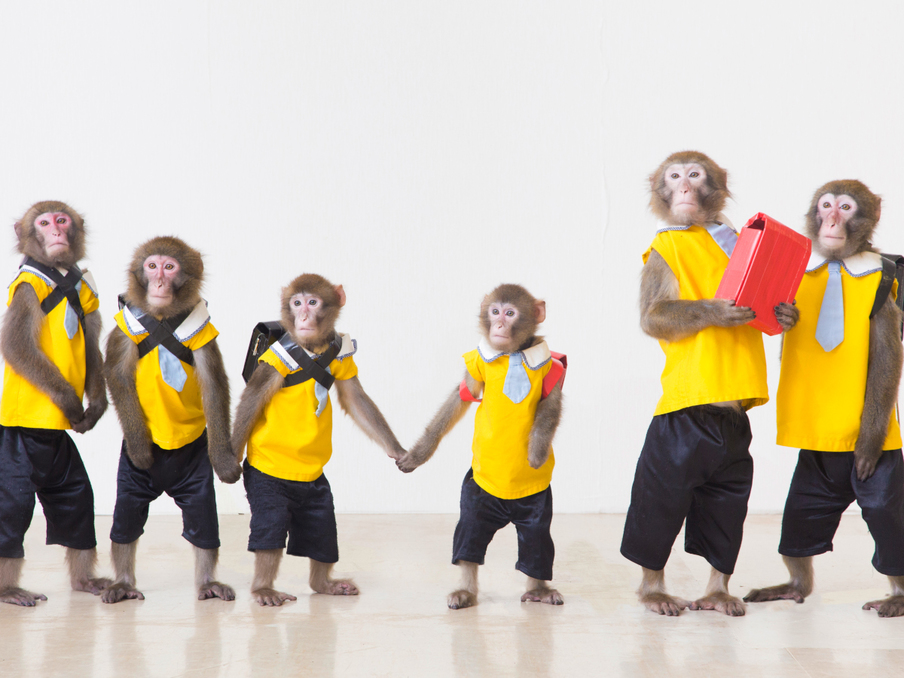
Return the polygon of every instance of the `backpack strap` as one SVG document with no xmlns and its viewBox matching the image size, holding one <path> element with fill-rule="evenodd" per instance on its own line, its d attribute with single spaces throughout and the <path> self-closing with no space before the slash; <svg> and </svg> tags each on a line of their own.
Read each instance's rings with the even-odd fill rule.
<svg viewBox="0 0 904 678">
<path fill-rule="evenodd" d="M 890 293 L 895 280 L 899 279 L 899 287 L 896 302 L 899 307 L 904 309 L 904 290 L 901 289 L 902 278 L 904 278 L 904 259 L 901 255 L 889 254 L 881 254 L 880 257 L 882 264 L 882 276 L 876 294 L 875 301 L 869 316 L 871 320 L 880 310 L 884 305 Z"/>
<path fill-rule="evenodd" d="M 47 297 L 41 302 L 41 308 L 45 315 L 49 314 L 64 298 L 68 300 L 70 306 L 79 318 L 79 322 L 83 324 L 85 314 L 82 308 L 77 285 L 84 275 L 77 266 L 70 267 L 64 277 L 56 268 L 47 266 L 28 256 L 23 265 L 33 268 L 55 283 L 55 287 Z"/>
<path fill-rule="evenodd" d="M 278 342 L 302 369 L 285 376 L 283 388 L 293 386 L 313 379 L 329 391 L 336 379 L 326 370 L 339 353 L 342 343 L 341 336 L 335 334 L 326 351 L 322 354 L 313 358 L 292 339 L 288 331 L 279 338 Z"/>
<path fill-rule="evenodd" d="M 147 330 L 148 334 L 137 346 L 139 359 L 143 358 L 158 346 L 162 345 L 183 362 L 189 365 L 194 366 L 193 352 L 175 337 L 174 332 L 190 314 L 193 309 L 160 321 L 140 309 L 130 305 L 120 296 L 119 301 L 122 308 L 127 308 L 134 318 Z"/>
</svg>

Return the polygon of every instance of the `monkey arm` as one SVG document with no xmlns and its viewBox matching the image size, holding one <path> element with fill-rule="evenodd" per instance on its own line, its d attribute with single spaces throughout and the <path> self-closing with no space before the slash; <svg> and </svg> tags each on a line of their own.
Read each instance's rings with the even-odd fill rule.
<svg viewBox="0 0 904 678">
<path fill-rule="evenodd" d="M 241 475 L 241 466 L 233 452 L 230 440 L 230 391 L 222 356 L 215 338 L 194 352 L 195 374 L 199 383 L 207 425 L 208 449 L 211 463 L 220 480 L 227 483 L 235 483 Z"/>
<path fill-rule="evenodd" d="M 100 351 L 99 343 L 102 326 L 102 321 L 98 311 L 94 311 L 86 315 L 83 325 L 85 338 L 86 374 L 85 391 L 89 405 L 85 412 L 84 419 L 72 427 L 76 432 L 83 433 L 93 428 L 97 422 L 105 412 L 108 406 L 106 387 L 103 371 L 103 357 Z"/>
<path fill-rule="evenodd" d="M 136 371 L 138 359 L 137 345 L 128 338 L 123 332 L 116 328 L 109 335 L 106 346 L 106 358 L 104 366 L 108 388 L 122 428 L 128 455 L 134 465 L 142 470 L 152 466 L 151 437 L 137 393 L 136 380 Z"/>
<path fill-rule="evenodd" d="M 656 250 L 652 250 L 642 271 L 640 303 L 641 327 L 646 334 L 658 339 L 673 341 L 691 336 L 710 326 L 729 327 L 742 325 L 754 319 L 756 314 L 748 307 L 736 307 L 733 301 L 724 299 L 680 300 L 678 281 L 666 262 Z"/>
<path fill-rule="evenodd" d="M 900 339 L 901 313 L 890 296 L 882 308 L 870 323 L 869 358 L 864 406 L 859 433 L 854 452 L 857 475 L 862 482 L 872 476 L 881 455 L 892 411 L 895 405 L 904 361 L 904 348 Z"/>
<path fill-rule="evenodd" d="M 382 414 L 364 390 L 357 376 L 350 379 L 335 381 L 339 403 L 343 410 L 351 417 L 367 436 L 382 446 L 390 458 L 397 460 L 403 457 L 406 453 L 399 443 Z"/>
<path fill-rule="evenodd" d="M 461 419 L 467 411 L 470 403 L 461 399 L 460 390 L 457 386 L 443 403 L 426 428 L 424 432 L 405 457 L 397 461 L 397 466 L 404 472 L 410 472 L 430 459 L 433 455 L 442 439 Z M 479 398 L 483 390 L 483 383 L 476 380 L 466 370 L 464 379 L 468 389 L 475 398 Z"/>
<path fill-rule="evenodd" d="M 30 285 L 20 285 L 16 290 L 5 316 L 0 337 L 0 349 L 7 364 L 18 374 L 47 395 L 73 425 L 82 421 L 84 414 L 82 402 L 72 385 L 67 381 L 58 368 L 40 347 L 41 330 L 44 318 L 36 293 Z"/>
<path fill-rule="evenodd" d="M 541 400 L 538 405 L 533 425 L 531 429 L 528 448 L 528 459 L 532 468 L 538 469 L 547 461 L 551 448 L 551 444 L 560 421 L 562 409 L 562 389 L 560 380 L 546 398 Z"/>
<path fill-rule="evenodd" d="M 242 394 L 236 411 L 231 441 L 233 458 L 239 463 L 243 459 L 246 446 L 252 430 L 264 408 L 282 387 L 284 377 L 270 365 L 264 362 L 259 362 Z"/>
</svg>

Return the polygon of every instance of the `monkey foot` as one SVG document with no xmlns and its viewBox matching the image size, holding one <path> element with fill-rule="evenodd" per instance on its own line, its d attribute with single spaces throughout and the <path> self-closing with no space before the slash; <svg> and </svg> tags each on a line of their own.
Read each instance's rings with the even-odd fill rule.
<svg viewBox="0 0 904 678">
<path fill-rule="evenodd" d="M 641 597 L 641 603 L 651 611 L 664 616 L 678 616 L 680 612 L 690 606 L 690 602 L 664 593 L 650 593 Z"/>
<path fill-rule="evenodd" d="M 262 606 L 280 606 L 287 601 L 297 601 L 296 597 L 290 594 L 278 591 L 271 588 L 263 588 L 252 591 L 252 597 Z"/>
<path fill-rule="evenodd" d="M 803 593 L 796 587 L 789 583 L 761 589 L 753 589 L 742 599 L 746 602 L 762 602 L 778 600 L 793 600 L 799 604 L 804 603 L 805 597 Z"/>
<path fill-rule="evenodd" d="M 477 603 L 477 598 L 476 594 L 464 589 L 452 592 L 448 597 L 447 602 L 449 608 L 455 610 L 475 606 Z"/>
<path fill-rule="evenodd" d="M 226 601 L 231 601 L 235 600 L 235 592 L 233 588 L 225 584 L 216 581 L 212 581 L 199 588 L 198 600 L 205 600 L 213 598 L 219 598 Z"/>
<path fill-rule="evenodd" d="M 43 594 L 31 592 L 20 588 L 9 588 L 0 593 L 0 602 L 29 607 L 35 606 L 38 601 L 46 601 L 47 597 Z"/>
<path fill-rule="evenodd" d="M 895 595 L 884 599 L 876 600 L 865 603 L 861 609 L 866 610 L 875 609 L 878 613 L 878 617 L 895 617 L 904 616 L 904 595 Z"/>
<path fill-rule="evenodd" d="M 107 603 L 116 603 L 127 599 L 140 600 L 144 600 L 144 594 L 131 585 L 122 583 L 115 583 L 105 589 L 100 593 L 102 602 Z"/>
<path fill-rule="evenodd" d="M 724 592 L 716 592 L 697 600 L 690 604 L 689 609 L 694 610 L 714 610 L 730 616 L 744 616 L 746 612 L 745 606 L 741 600 Z"/>
<path fill-rule="evenodd" d="M 311 583 L 311 588 L 317 593 L 336 595 L 359 595 L 359 590 L 351 579 L 328 579 L 322 582 Z"/>
<path fill-rule="evenodd" d="M 108 578 L 85 578 L 74 583 L 72 587 L 74 591 L 81 591 L 90 593 L 94 595 L 98 595 L 113 584 L 112 580 Z"/>
<path fill-rule="evenodd" d="M 564 598 L 557 590 L 546 587 L 542 587 L 526 591 L 521 598 L 521 602 L 537 602 L 555 605 L 564 605 Z"/>
</svg>

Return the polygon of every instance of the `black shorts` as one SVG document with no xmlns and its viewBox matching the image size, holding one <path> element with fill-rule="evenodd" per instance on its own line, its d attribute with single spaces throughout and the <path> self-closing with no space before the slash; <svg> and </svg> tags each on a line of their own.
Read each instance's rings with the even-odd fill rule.
<svg viewBox="0 0 904 678">
<path fill-rule="evenodd" d="M 24 558 L 23 539 L 33 517 L 36 493 L 42 505 L 46 521 L 46 543 L 84 550 L 96 547 L 94 523 L 94 498 L 90 481 L 75 444 L 66 431 L 17 427 L 0 427 L 0 558 Z"/>
<path fill-rule="evenodd" d="M 807 557 L 833 550 L 832 540 L 844 511 L 855 499 L 860 506 L 863 517 L 875 542 L 875 549 L 872 564 L 878 572 L 890 576 L 904 576 L 904 463 L 901 449 L 884 451 L 878 462 L 874 475 L 864 482 L 857 479 L 853 452 L 823 452 L 801 449 L 784 510 L 779 554 L 791 557 Z"/>
<path fill-rule="evenodd" d="M 153 465 L 147 470 L 137 469 L 129 458 L 123 440 L 117 478 L 117 494 L 110 537 L 114 543 L 131 544 L 142 535 L 147 521 L 150 503 L 166 492 L 183 512 L 183 537 L 193 545 L 203 549 L 219 548 L 218 521 L 213 473 L 208 454 L 206 429 L 198 439 L 176 450 L 165 450 L 152 443 Z"/>
<path fill-rule="evenodd" d="M 748 450 L 752 438 L 747 415 L 728 408 L 704 404 L 653 417 L 637 466 L 621 549 L 623 556 L 647 569 L 661 570 L 665 567 L 674 541 L 685 521 L 685 551 L 704 557 L 719 573 L 732 574 L 740 548 L 753 474 L 753 462 Z"/>
<path fill-rule="evenodd" d="M 515 523 L 518 540 L 518 560 L 514 567 L 528 576 L 540 580 L 548 581 L 553 578 L 554 545 L 550 533 L 550 528 L 553 512 L 551 487 L 532 495 L 518 499 L 508 500 L 497 498 L 479 487 L 473 479 L 473 470 L 469 469 L 463 481 L 460 502 L 460 519 L 454 532 L 452 564 L 456 564 L 461 560 L 483 565 L 487 548 L 497 531 L 510 523 Z"/>
<path fill-rule="evenodd" d="M 324 563 L 337 563 L 339 558 L 336 523 L 333 498 L 328 480 L 324 474 L 312 482 L 293 481 L 277 478 L 264 473 L 253 467 L 245 459 L 243 477 L 251 513 L 248 551 L 279 549 L 286 548 L 286 540 L 288 535 L 287 555 L 306 557 Z"/>
</svg>

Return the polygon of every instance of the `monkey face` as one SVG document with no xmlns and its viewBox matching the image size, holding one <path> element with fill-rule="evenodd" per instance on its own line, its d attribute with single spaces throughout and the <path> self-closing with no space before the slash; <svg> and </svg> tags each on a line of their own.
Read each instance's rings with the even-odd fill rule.
<svg viewBox="0 0 904 678">
<path fill-rule="evenodd" d="M 839 253 L 846 249 L 848 238 L 848 223 L 858 212 L 857 202 L 851 197 L 845 194 L 837 195 L 827 193 L 819 197 L 817 209 L 817 218 L 819 223 L 818 242 L 823 253 L 827 255 Z"/>
<path fill-rule="evenodd" d="M 147 302 L 152 307 L 162 308 L 171 304 L 174 298 L 176 289 L 181 278 L 181 266 L 175 258 L 164 255 L 156 254 L 145 258 L 143 265 L 143 272 L 147 285 Z"/>
<path fill-rule="evenodd" d="M 534 299 L 522 286 L 507 284 L 498 287 L 485 297 L 481 305 L 480 324 L 486 339 L 494 349 L 506 353 L 511 353 L 524 348 L 534 335 L 538 325 L 544 321 L 546 316 L 546 308 L 545 301 Z"/>
<path fill-rule="evenodd" d="M 311 293 L 302 292 L 292 296 L 289 301 L 289 307 L 294 320 L 295 333 L 299 339 L 306 340 L 318 337 L 319 329 L 324 303 L 320 297 Z"/>
<path fill-rule="evenodd" d="M 514 304 L 508 303 L 495 302 L 490 304 L 487 310 L 489 327 L 487 339 L 494 349 L 506 352 L 517 351 L 518 345 L 513 346 L 513 337 L 516 326 L 524 323 L 519 323 L 520 315 L 518 308 Z"/>
<path fill-rule="evenodd" d="M 69 230 L 72 225 L 72 217 L 66 212 L 60 211 L 58 212 L 45 212 L 37 216 L 33 222 L 36 236 L 43 247 L 44 251 L 50 259 L 54 259 L 61 254 L 66 253 L 70 249 L 69 236 Z"/>
<path fill-rule="evenodd" d="M 665 171 L 664 176 L 665 185 L 670 195 L 670 211 L 676 220 L 686 223 L 691 223 L 697 220 L 701 206 L 701 197 L 706 194 L 707 177 L 705 169 L 699 163 L 683 163 L 670 165 Z"/>
</svg>

